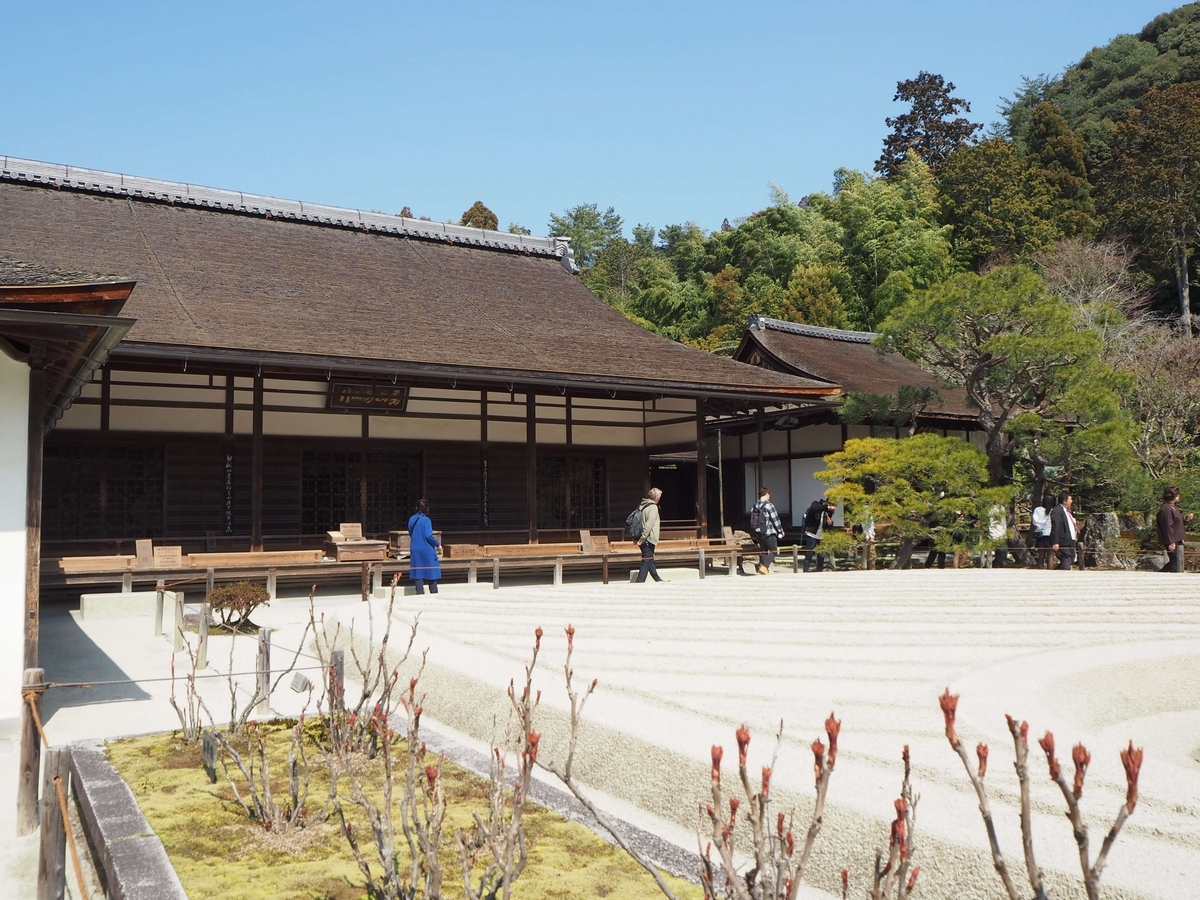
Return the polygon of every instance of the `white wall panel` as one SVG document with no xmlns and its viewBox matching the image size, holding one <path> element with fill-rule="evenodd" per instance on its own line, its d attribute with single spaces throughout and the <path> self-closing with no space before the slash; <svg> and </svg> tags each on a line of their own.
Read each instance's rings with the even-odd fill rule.
<svg viewBox="0 0 1200 900">
<path fill-rule="evenodd" d="M 842 449 L 841 432 L 841 426 L 834 424 L 817 424 L 796 429 L 791 432 L 792 453 L 805 453 L 818 452 L 825 453 L 836 452 Z"/>
<path fill-rule="evenodd" d="M 55 427 L 56 430 L 100 430 L 101 410 L 100 405 L 85 404 L 76 403 L 66 410 Z"/>
<path fill-rule="evenodd" d="M 526 426 L 524 422 L 498 422 L 489 420 L 488 427 L 488 435 L 489 441 L 505 443 L 526 443 Z"/>
<path fill-rule="evenodd" d="M 333 414 L 278 412 L 265 411 L 263 415 L 263 434 L 268 435 L 284 435 L 326 437 L 361 437 L 362 430 L 361 416 L 357 414 Z"/>
<path fill-rule="evenodd" d="M 224 432 L 225 414 L 223 410 L 206 410 L 152 407 L 123 407 L 114 405 L 110 410 L 110 430 L 117 431 L 177 432 L 220 434 Z"/>
<path fill-rule="evenodd" d="M 592 426 L 574 424 L 572 431 L 573 444 L 578 445 L 606 446 L 611 447 L 643 447 L 643 434 L 641 428 Z"/>
<path fill-rule="evenodd" d="M 827 485 L 815 477 L 816 473 L 825 469 L 825 463 L 823 458 L 791 459 L 792 479 L 792 526 L 799 527 L 802 523 L 804 513 L 813 501 L 824 496 Z M 834 512 L 834 524 L 840 527 L 843 523 L 843 511 L 840 504 Z"/>
<path fill-rule="evenodd" d="M 694 422 L 679 423 L 681 424 L 646 427 L 646 445 L 651 447 L 656 446 L 663 446 L 687 443 L 696 443 L 696 426 Z"/>
<path fill-rule="evenodd" d="M 463 420 L 428 419 L 412 417 L 386 416 L 372 416 L 370 420 L 370 437 L 375 438 L 459 441 L 479 442 L 480 438 L 480 430 L 478 421 Z"/>
<path fill-rule="evenodd" d="M 561 445 L 566 444 L 566 425 L 538 423 L 536 427 L 536 439 L 538 444 Z"/>
<path fill-rule="evenodd" d="M 791 513 L 792 506 L 788 488 L 788 460 L 776 460 L 774 461 L 764 461 L 762 486 L 767 488 L 771 493 L 771 501 L 776 507 L 782 523 L 786 524 Z M 757 468 L 757 462 L 748 462 L 746 466 L 745 491 L 745 513 L 757 502 L 758 496 L 755 477 Z"/>
<path fill-rule="evenodd" d="M 0 735 L 10 737 L 15 735 L 21 707 L 20 689 L 23 667 L 27 462 L 29 368 L 0 353 Z"/>
</svg>

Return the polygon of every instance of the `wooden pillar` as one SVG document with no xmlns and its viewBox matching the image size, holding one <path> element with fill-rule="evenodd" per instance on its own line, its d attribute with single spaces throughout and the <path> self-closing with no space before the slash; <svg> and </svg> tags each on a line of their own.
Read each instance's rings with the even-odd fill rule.
<svg viewBox="0 0 1200 900">
<path fill-rule="evenodd" d="M 368 502 L 368 481 L 367 448 L 369 437 L 369 415 L 364 413 L 361 418 L 361 437 L 362 441 L 360 453 L 359 506 L 359 521 L 362 525 L 365 536 L 369 535 L 367 510 Z"/>
<path fill-rule="evenodd" d="M 758 491 L 764 485 L 763 470 L 763 435 L 764 415 L 761 408 L 755 413 L 757 433 L 757 454 L 756 481 L 754 495 L 755 502 L 757 501 Z"/>
<path fill-rule="evenodd" d="M 262 520 L 263 466 L 263 378 L 260 369 L 255 375 L 253 389 L 252 451 L 251 476 L 251 550 L 260 553 L 263 549 Z"/>
<path fill-rule="evenodd" d="M 106 432 L 110 430 L 111 388 L 111 374 L 109 369 L 106 365 L 102 371 L 101 382 L 100 430 Z"/>
<path fill-rule="evenodd" d="M 19 753 L 19 779 L 17 797 L 17 816 L 16 831 L 19 836 L 31 834 L 38 828 L 38 806 L 39 774 L 41 763 L 41 739 L 31 705 L 22 698 L 21 711 L 21 729 Z M 23 672 L 23 689 L 37 688 L 33 702 L 40 718 L 42 697 L 41 689 L 44 679 L 44 669 L 32 668 Z"/>
<path fill-rule="evenodd" d="M 570 394 L 565 395 L 565 416 L 566 444 L 569 446 L 573 444 L 573 421 L 572 398 Z"/>
<path fill-rule="evenodd" d="M 488 391 L 485 386 L 481 391 L 480 410 L 480 483 L 479 514 L 479 527 L 482 532 L 486 532 L 490 527 L 488 487 L 488 423 Z M 481 537 L 480 544 L 486 543 Z"/>
<path fill-rule="evenodd" d="M 697 399 L 696 418 L 697 439 L 696 450 L 696 518 L 699 538 L 704 538 L 708 536 L 707 503 L 707 452 L 705 437 L 705 427 L 706 419 L 704 399 Z"/>
<path fill-rule="evenodd" d="M 40 571 L 40 543 L 42 520 L 43 443 L 46 374 L 44 369 L 36 367 L 30 369 L 28 405 L 26 520 L 25 615 L 23 669 L 32 669 L 38 667 Z"/>
<path fill-rule="evenodd" d="M 529 543 L 538 543 L 537 526 L 537 513 L 538 509 L 537 484 L 536 423 L 536 395 L 530 390 L 526 390 L 526 427 L 527 449 L 527 487 Z"/>
<path fill-rule="evenodd" d="M 47 749 L 44 767 L 42 785 L 42 801 L 40 811 L 40 847 L 37 877 L 37 900 L 60 900 L 65 896 L 66 878 L 66 838 L 61 806 L 58 797 L 59 785 L 66 794 L 70 778 L 70 750 L 66 748 Z"/>
</svg>

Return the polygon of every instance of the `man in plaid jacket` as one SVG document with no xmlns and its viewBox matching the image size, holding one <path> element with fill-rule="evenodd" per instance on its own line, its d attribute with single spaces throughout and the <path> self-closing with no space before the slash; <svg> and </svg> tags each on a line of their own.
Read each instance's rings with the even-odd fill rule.
<svg viewBox="0 0 1200 900">
<path fill-rule="evenodd" d="M 756 540 L 768 551 L 759 556 L 758 572 L 763 575 L 769 575 L 771 566 L 777 554 L 778 548 L 778 540 L 784 533 L 783 528 L 775 506 L 771 503 L 769 490 L 764 487 L 759 490 L 759 499 L 755 505 L 760 521 L 760 526 L 755 536 Z"/>
</svg>

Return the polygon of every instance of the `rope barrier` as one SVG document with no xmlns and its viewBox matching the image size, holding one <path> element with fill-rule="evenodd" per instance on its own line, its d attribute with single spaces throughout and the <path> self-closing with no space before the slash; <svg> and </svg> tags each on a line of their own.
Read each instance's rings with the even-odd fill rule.
<svg viewBox="0 0 1200 900">
<path fill-rule="evenodd" d="M 81 897 L 87 900 L 90 896 L 84 881 L 83 871 L 79 859 L 66 802 L 66 798 L 60 776 L 55 776 L 54 780 L 56 788 L 66 841 L 70 851 Z M 22 690 L 22 696 L 29 707 L 42 743 L 46 748 L 50 747 L 35 700 L 47 685 L 43 685 L 40 690 Z"/>
<path fill-rule="evenodd" d="M 257 676 L 259 671 L 237 673 L 220 673 L 188 675 L 169 677 L 82 682 L 62 683 L 47 682 L 40 686 L 39 692 L 53 688 L 75 688 L 88 689 L 99 686 L 138 684 L 164 682 L 190 678 L 199 679 Z M 289 667 L 287 671 L 301 672 L 306 671 L 325 671 L 327 666 L 309 666 L 307 667 Z"/>
</svg>

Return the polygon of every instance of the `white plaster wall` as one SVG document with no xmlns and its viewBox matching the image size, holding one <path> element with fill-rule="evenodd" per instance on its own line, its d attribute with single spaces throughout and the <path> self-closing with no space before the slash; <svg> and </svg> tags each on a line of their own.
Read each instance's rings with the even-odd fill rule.
<svg viewBox="0 0 1200 900">
<path fill-rule="evenodd" d="M 362 437 L 362 419 L 360 414 L 354 413 L 339 414 L 279 412 L 265 411 L 263 415 L 263 435 L 280 435 L 331 437 Z M 220 412 L 222 422 L 221 431 L 224 426 L 224 413 Z"/>
<path fill-rule="evenodd" d="M 696 442 L 696 426 L 694 421 L 670 425 L 651 426 L 645 429 L 646 437 L 645 442 L 647 446 L 665 446 L 679 444 L 692 443 Z"/>
<path fill-rule="evenodd" d="M 826 466 L 823 458 L 791 459 L 792 475 L 792 526 L 799 527 L 802 523 L 804 513 L 813 500 L 823 497 L 828 485 L 814 477 L 816 473 L 824 470 Z M 834 513 L 834 524 L 840 527 L 843 523 L 843 510 L 840 503 Z"/>
<path fill-rule="evenodd" d="M 574 444 L 579 445 L 618 447 L 643 447 L 643 434 L 640 428 L 619 427 L 615 428 L 600 426 L 573 424 L 572 429 L 572 439 Z"/>
<path fill-rule="evenodd" d="M 764 461 L 762 485 L 771 492 L 771 499 L 776 508 L 782 522 L 786 522 L 792 511 L 792 505 L 788 487 L 788 460 L 776 460 L 774 461 Z M 745 495 L 745 512 L 749 511 L 758 500 L 755 474 L 757 463 L 751 462 L 746 464 Z"/>
<path fill-rule="evenodd" d="M 100 405 L 76 403 L 66 410 L 55 427 L 56 430 L 90 430 L 94 431 L 100 429 L 101 410 Z"/>
<path fill-rule="evenodd" d="M 841 426 L 834 424 L 819 424 L 795 429 L 792 433 L 792 452 L 835 452 L 841 449 Z"/>
<path fill-rule="evenodd" d="M 402 417 L 372 416 L 370 420 L 370 438 L 461 441 L 476 442 L 480 440 L 480 426 L 478 421 L 443 419 L 431 419 L 406 416 Z"/>
<path fill-rule="evenodd" d="M 223 410 L 152 407 L 125 407 L 114 405 L 110 408 L 110 430 L 117 431 L 176 432 L 219 434 L 224 433 L 225 415 Z"/>
<path fill-rule="evenodd" d="M 28 394 L 29 368 L 0 353 L 0 734 L 7 736 L 15 732 L 20 713 L 20 688 L 23 669 L 27 462 Z"/>
</svg>

